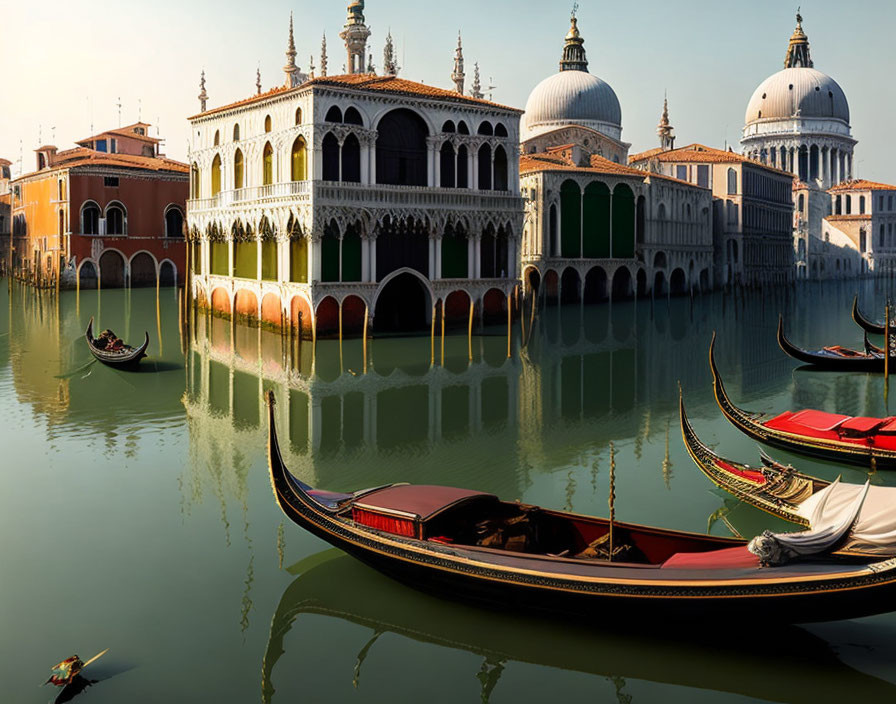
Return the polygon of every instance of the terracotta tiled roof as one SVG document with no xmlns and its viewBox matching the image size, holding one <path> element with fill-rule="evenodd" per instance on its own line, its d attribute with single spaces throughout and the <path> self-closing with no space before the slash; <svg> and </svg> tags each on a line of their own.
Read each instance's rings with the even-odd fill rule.
<svg viewBox="0 0 896 704">
<path fill-rule="evenodd" d="M 180 173 L 189 173 L 189 165 L 171 159 L 122 154 L 113 154 L 100 152 L 82 147 L 78 147 L 57 153 L 53 165 L 47 169 L 22 175 L 20 179 L 39 173 L 61 169 L 88 166 L 126 168 L 156 171 L 166 171 Z"/>
<path fill-rule="evenodd" d="M 896 185 L 885 184 L 862 179 L 843 182 L 829 189 L 832 192 L 847 192 L 856 191 L 879 190 L 896 190 Z"/>
<path fill-rule="evenodd" d="M 528 173 L 542 171 L 561 171 L 635 177 L 643 180 L 648 174 L 633 168 L 616 163 L 599 156 L 592 156 L 590 166 L 576 166 L 568 162 L 561 157 L 551 154 L 537 153 L 520 156 L 520 173 Z"/>
<path fill-rule="evenodd" d="M 0 195 L 0 204 L 2 204 L 9 205 L 11 201 L 11 197 L 9 192 L 4 194 Z"/>
<path fill-rule="evenodd" d="M 48 150 L 55 150 L 58 148 L 54 145 L 45 145 L 35 149 L 34 151 L 37 152 Z"/>
<path fill-rule="evenodd" d="M 352 87 L 362 90 L 397 95 L 415 96 L 458 103 L 489 106 L 522 114 L 523 110 L 506 106 L 486 100 L 463 95 L 453 91 L 392 76 L 379 76 L 372 74 L 347 74 L 345 75 L 320 77 L 310 80 L 295 88 L 284 86 L 276 87 L 266 92 L 194 115 L 187 119 L 193 119 L 256 103 L 289 91 L 304 89 L 311 86 Z"/>
<path fill-rule="evenodd" d="M 0 159 L 0 166 L 8 166 L 12 164 L 12 162 L 8 160 L 1 158 Z"/>
<path fill-rule="evenodd" d="M 638 153 L 629 156 L 628 160 L 630 164 L 631 163 L 644 160 L 649 158 L 664 151 L 662 147 L 658 147 Z"/>
<path fill-rule="evenodd" d="M 576 146 L 572 143 L 550 147 L 546 148 L 546 153 L 550 153 L 549 154 L 566 150 Z"/>
<path fill-rule="evenodd" d="M 638 155 L 629 158 L 629 164 L 649 158 L 655 159 L 662 163 L 738 163 L 754 165 L 774 172 L 787 175 L 792 177 L 792 174 L 734 152 L 721 150 L 696 143 L 684 147 L 652 154 L 646 157 Z M 641 154 L 649 154 L 648 151 Z"/>
<path fill-rule="evenodd" d="M 119 128 L 104 131 L 95 135 L 76 141 L 76 144 L 82 145 L 89 142 L 106 137 L 108 135 L 112 135 L 118 137 L 124 137 L 154 144 L 158 143 L 162 140 L 145 135 L 141 135 L 134 132 L 130 129 L 136 126 L 144 126 L 144 123 L 138 123 L 129 127 Z"/>
<path fill-rule="evenodd" d="M 839 221 L 852 221 L 871 220 L 871 214 L 853 214 L 849 215 L 829 215 L 823 219 L 834 222 Z"/>
</svg>

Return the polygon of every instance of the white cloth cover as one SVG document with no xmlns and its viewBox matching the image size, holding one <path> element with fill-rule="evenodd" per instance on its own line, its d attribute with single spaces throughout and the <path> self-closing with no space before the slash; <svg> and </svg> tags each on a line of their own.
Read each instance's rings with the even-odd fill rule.
<svg viewBox="0 0 896 704">
<path fill-rule="evenodd" d="M 748 549 L 759 557 L 763 565 L 780 565 L 798 557 L 825 553 L 846 537 L 846 543 L 851 547 L 858 547 L 882 554 L 896 554 L 896 511 L 894 505 L 896 490 L 878 487 L 874 494 L 869 482 L 864 485 L 842 485 L 838 479 L 829 486 L 811 497 L 800 506 L 799 513 L 809 520 L 810 529 L 800 532 L 775 534 L 768 531 L 750 541 Z"/>
</svg>

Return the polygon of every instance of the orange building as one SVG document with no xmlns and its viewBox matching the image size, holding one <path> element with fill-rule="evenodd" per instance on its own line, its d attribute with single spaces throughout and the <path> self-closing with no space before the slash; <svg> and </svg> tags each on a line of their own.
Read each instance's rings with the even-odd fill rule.
<svg viewBox="0 0 896 704">
<path fill-rule="evenodd" d="M 77 142 L 78 147 L 60 152 L 54 145 L 37 148 L 37 170 L 14 179 L 10 184 L 13 251 L 9 260 L 14 274 L 37 285 L 55 285 L 58 278 L 60 286 L 113 287 L 180 283 L 185 266 L 184 216 L 189 187 L 189 166 L 159 155 L 159 140 L 148 135 L 150 125 L 141 123 L 106 131 Z"/>
</svg>

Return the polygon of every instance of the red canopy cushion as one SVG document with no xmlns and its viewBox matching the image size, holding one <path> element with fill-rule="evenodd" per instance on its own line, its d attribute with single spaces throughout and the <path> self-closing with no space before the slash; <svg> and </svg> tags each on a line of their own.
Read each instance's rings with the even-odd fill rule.
<svg viewBox="0 0 896 704">
<path fill-rule="evenodd" d="M 821 411 L 808 409 L 793 414 L 788 420 L 788 424 L 796 424 L 820 431 L 830 431 L 836 428 L 845 421 L 850 419 L 850 416 L 829 413 Z M 769 421 L 767 425 L 771 425 L 774 421 Z"/>
<path fill-rule="evenodd" d="M 859 434 L 866 434 L 870 433 L 879 427 L 884 421 L 883 419 L 870 417 L 854 417 L 843 422 L 838 429 L 842 432 L 847 432 Z"/>
<path fill-rule="evenodd" d="M 357 508 L 425 521 L 444 510 L 459 503 L 475 499 L 483 499 L 498 500 L 493 494 L 449 487 L 425 485 L 397 485 L 371 492 L 360 497 L 353 504 Z"/>
<path fill-rule="evenodd" d="M 760 567 L 759 558 L 748 550 L 746 544 L 736 547 L 709 551 L 705 552 L 677 553 L 668 558 L 661 566 L 662 569 L 717 569 L 756 568 Z"/>
</svg>

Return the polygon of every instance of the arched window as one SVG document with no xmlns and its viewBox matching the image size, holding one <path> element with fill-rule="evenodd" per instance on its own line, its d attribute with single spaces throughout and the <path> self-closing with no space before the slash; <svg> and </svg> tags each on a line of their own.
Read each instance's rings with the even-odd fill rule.
<svg viewBox="0 0 896 704">
<path fill-rule="evenodd" d="M 211 168 L 211 196 L 213 197 L 221 191 L 221 156 L 216 154 L 213 160 Z"/>
<path fill-rule="evenodd" d="M 660 203 L 658 208 L 657 217 L 658 221 L 666 221 L 666 209 L 664 204 Z"/>
<path fill-rule="evenodd" d="M 583 256 L 587 258 L 605 258 L 610 256 L 611 226 L 611 193 L 609 187 L 604 183 L 597 180 L 587 185 L 583 193 L 582 216 L 583 227 L 582 231 L 583 249 Z"/>
<path fill-rule="evenodd" d="M 885 238 L 885 225 L 881 223 L 879 230 L 879 243 L 878 247 L 883 249 Z"/>
<path fill-rule="evenodd" d="M 349 134 L 344 140 L 341 151 L 341 180 L 344 182 L 350 182 L 359 183 L 361 180 L 361 169 L 360 165 L 361 153 L 359 139 L 353 134 Z"/>
<path fill-rule="evenodd" d="M 847 195 L 844 196 L 845 204 L 845 214 L 849 215 L 852 211 L 851 202 L 851 196 L 847 194 Z"/>
<path fill-rule="evenodd" d="M 342 113 L 340 109 L 336 106 L 332 106 L 327 112 L 325 118 L 326 122 L 340 123 L 343 121 L 342 117 Z"/>
<path fill-rule="evenodd" d="M 494 190 L 501 191 L 507 191 L 509 186 L 508 179 L 508 165 L 506 153 L 502 146 L 498 146 L 495 150 L 494 157 Z"/>
<path fill-rule="evenodd" d="M 804 209 L 805 202 L 805 198 L 804 194 L 800 194 L 798 198 L 798 209 L 802 215 Z"/>
<path fill-rule="evenodd" d="M 859 201 L 859 214 L 865 214 L 866 206 L 866 201 L 865 196 L 860 196 Z"/>
<path fill-rule="evenodd" d="M 457 123 L 457 133 L 465 135 L 469 135 L 470 133 L 469 129 L 465 121 L 462 120 Z"/>
<path fill-rule="evenodd" d="M 273 183 L 273 149 L 269 141 L 265 146 L 263 152 L 263 185 L 269 185 Z"/>
<path fill-rule="evenodd" d="M 216 130 L 214 134 L 214 140 L 213 142 L 214 146 L 218 146 L 220 143 L 220 131 Z"/>
<path fill-rule="evenodd" d="M 456 156 L 452 142 L 445 141 L 440 150 L 440 186 L 444 188 L 453 188 L 456 184 Z"/>
<path fill-rule="evenodd" d="M 195 162 L 191 164 L 190 177 L 191 199 L 198 199 L 200 196 L 200 179 L 198 166 Z"/>
<path fill-rule="evenodd" d="M 494 135 L 500 137 L 507 137 L 508 133 L 506 127 L 501 123 L 496 123 L 494 131 Z"/>
<path fill-rule="evenodd" d="M 612 242 L 611 257 L 616 258 L 630 258 L 635 256 L 635 197 L 630 187 L 625 184 L 618 184 L 613 191 L 612 218 Z M 690 207 L 689 203 L 687 209 L 689 215 Z"/>
<path fill-rule="evenodd" d="M 469 188 L 468 165 L 469 160 L 467 148 L 464 144 L 458 148 L 457 155 L 456 180 L 456 186 L 459 188 Z"/>
<path fill-rule="evenodd" d="M 116 201 L 107 206 L 105 213 L 106 225 L 106 235 L 123 235 L 127 234 L 126 229 L 126 214 L 122 205 Z"/>
<path fill-rule="evenodd" d="M 455 123 L 451 120 L 447 120 L 443 125 L 442 132 L 447 133 L 452 133 L 456 132 Z"/>
<path fill-rule="evenodd" d="M 272 128 L 272 120 L 270 115 L 265 116 L 264 125 L 264 129 L 265 133 L 267 133 L 271 132 Z"/>
<path fill-rule="evenodd" d="M 338 141 L 333 133 L 328 133 L 324 138 L 322 145 L 322 154 L 323 168 L 322 179 L 325 181 L 339 181 L 340 158 Z"/>
<path fill-rule="evenodd" d="M 295 116 L 295 125 L 299 125 L 302 124 L 302 110 L 300 107 L 296 109 Z"/>
<path fill-rule="evenodd" d="M 581 256 L 581 224 L 582 220 L 581 191 L 577 183 L 571 180 L 566 180 L 561 187 L 561 238 L 560 256 L 567 258 L 577 258 Z"/>
<path fill-rule="evenodd" d="M 344 112 L 343 122 L 346 124 L 351 124 L 361 126 L 363 126 L 363 121 L 361 116 L 358 110 L 354 107 L 350 107 Z"/>
<path fill-rule="evenodd" d="M 234 125 L 233 130 L 233 141 L 236 142 L 240 140 L 240 127 L 238 123 Z"/>
<path fill-rule="evenodd" d="M 306 144 L 304 139 L 300 136 L 293 142 L 291 153 L 291 181 L 302 181 L 307 180 L 307 171 Z"/>
<path fill-rule="evenodd" d="M 81 215 L 81 233 L 87 235 L 99 235 L 99 230 L 100 209 L 97 204 L 91 200 L 82 204 Z"/>
<path fill-rule="evenodd" d="M 244 187 L 244 158 L 241 149 L 236 149 L 234 156 L 234 181 L 233 185 L 234 189 L 240 189 Z"/>
<path fill-rule="evenodd" d="M 478 128 L 477 133 L 480 135 L 484 135 L 489 136 L 493 135 L 493 130 L 492 126 L 490 122 L 486 120 L 481 123 Z"/>
<path fill-rule="evenodd" d="M 839 215 L 842 214 L 842 203 L 841 196 L 837 194 L 835 201 L 835 214 Z"/>
<path fill-rule="evenodd" d="M 728 195 L 736 195 L 738 191 L 737 186 L 737 171 L 733 168 L 729 168 L 727 173 L 728 187 Z"/>
<path fill-rule="evenodd" d="M 481 145 L 478 154 L 478 174 L 479 180 L 478 184 L 479 190 L 492 190 L 492 154 L 490 145 L 486 143 Z"/>
<path fill-rule="evenodd" d="M 183 214 L 178 207 L 170 206 L 165 213 L 165 233 L 166 237 L 183 237 Z"/>
<path fill-rule="evenodd" d="M 378 134 L 376 145 L 376 169 L 377 183 L 397 185 L 427 186 L 427 144 L 428 130 L 425 122 L 417 113 L 405 108 L 399 108 L 388 113 L 381 119 L 377 128 Z"/>
</svg>

